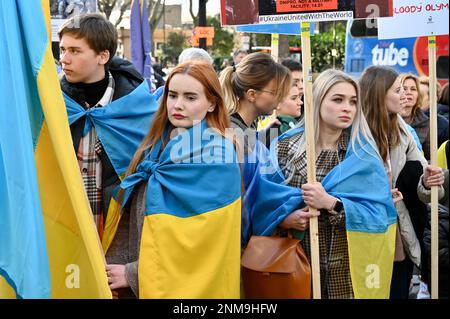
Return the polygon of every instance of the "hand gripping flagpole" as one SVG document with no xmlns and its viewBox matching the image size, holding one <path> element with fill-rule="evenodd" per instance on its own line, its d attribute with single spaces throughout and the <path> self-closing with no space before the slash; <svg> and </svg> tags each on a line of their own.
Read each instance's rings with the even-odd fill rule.
<svg viewBox="0 0 450 319">
<path fill-rule="evenodd" d="M 304 110 L 306 142 L 307 170 L 307 177 L 308 183 L 316 182 L 315 153 L 314 122 L 313 115 L 312 82 L 311 52 L 310 45 L 310 22 L 301 22 L 301 35 L 303 74 L 305 93 L 305 105 Z M 318 223 L 318 217 L 311 217 L 309 225 L 310 233 L 311 255 L 311 265 L 313 289 L 313 299 L 321 299 L 320 272 L 319 238 Z M 311 212 L 315 212 L 315 209 L 309 208 Z"/>
<path fill-rule="evenodd" d="M 428 43 L 429 65 L 429 76 L 430 116 L 430 153 L 431 165 L 437 166 L 437 111 L 436 76 L 436 36 L 428 36 Z M 431 189 L 431 295 L 432 299 L 438 299 L 438 266 L 439 262 L 438 258 L 438 244 L 439 240 L 438 233 L 438 186 L 432 186 Z"/>
</svg>

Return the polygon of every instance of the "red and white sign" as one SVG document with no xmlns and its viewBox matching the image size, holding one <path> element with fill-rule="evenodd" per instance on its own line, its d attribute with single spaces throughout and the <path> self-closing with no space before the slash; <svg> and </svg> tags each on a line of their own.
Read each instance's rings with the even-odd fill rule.
<svg viewBox="0 0 450 319">
<path fill-rule="evenodd" d="M 276 3 L 276 9 L 278 13 L 283 13 L 309 11 L 338 10 L 338 0 L 314 0 L 310 1 L 300 0 L 277 0 Z"/>
<path fill-rule="evenodd" d="M 389 18 L 378 18 L 378 39 L 384 39 L 405 38 L 423 36 L 445 35 L 449 33 L 449 25 L 448 21 L 449 13 L 449 0 L 424 0 L 420 1 L 402 0 L 394 0 L 394 16 Z"/>
</svg>

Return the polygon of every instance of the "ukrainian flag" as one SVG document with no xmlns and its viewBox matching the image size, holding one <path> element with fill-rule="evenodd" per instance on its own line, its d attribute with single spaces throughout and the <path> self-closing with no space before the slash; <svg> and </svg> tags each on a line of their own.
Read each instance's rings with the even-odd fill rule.
<svg viewBox="0 0 450 319">
<path fill-rule="evenodd" d="M 350 269 L 353 291 L 356 299 L 389 299 L 393 265 L 394 260 L 397 213 L 393 203 L 386 173 L 380 160 L 371 146 L 367 144 L 363 148 L 355 146 L 354 150 L 350 143 L 345 159 L 331 171 L 327 175 L 322 182 L 325 190 L 332 195 L 341 199 L 345 210 L 347 237 Z"/>
<path fill-rule="evenodd" d="M 106 276 L 104 259 L 73 149 L 66 110 L 59 84 L 44 16 L 49 19 L 48 1 L 1 0 L 0 5 L 0 41 L 2 45 L 0 52 L 0 88 L 2 104 L 0 108 L 0 223 L 0 297 L 45 298 L 112 298 Z"/>
<path fill-rule="evenodd" d="M 380 158 L 368 142 L 362 147 L 355 145 L 355 150 L 349 142 L 345 159 L 331 170 L 321 182 L 327 193 L 342 200 L 345 212 L 348 248 L 352 285 L 355 298 L 360 299 L 376 299 L 389 298 L 390 288 L 394 258 L 397 213 L 392 200 L 388 179 Z M 253 230 L 256 235 L 271 235 L 276 227 L 291 211 L 281 211 L 277 214 L 265 214 L 260 199 L 250 198 L 250 215 L 253 221 Z M 275 143 L 271 143 L 269 164 L 274 166 L 276 173 L 263 175 L 262 178 L 282 183 L 285 178 L 278 164 Z M 248 191 L 252 195 L 252 188 L 259 188 L 258 193 L 267 193 L 265 183 L 259 183 L 259 185 L 252 185 Z M 300 132 L 304 128 L 299 128 L 288 131 L 278 139 L 289 137 Z M 301 193 L 295 196 L 302 206 L 305 206 Z"/>
<path fill-rule="evenodd" d="M 175 138 L 171 139 L 160 154 L 161 142 L 157 144 L 145 160 L 139 164 L 135 173 L 125 178 L 120 186 L 125 190 L 124 205 L 126 204 L 137 184 L 143 182 L 147 183 L 145 214 L 141 240 L 138 271 L 140 298 L 240 298 L 240 290 L 241 176 L 233 144 L 213 130 L 209 129 L 205 120 Z M 104 240 L 109 237 L 105 230 Z M 114 220 L 109 212 L 108 219 Z M 111 223 L 107 220 L 107 227 Z"/>
</svg>

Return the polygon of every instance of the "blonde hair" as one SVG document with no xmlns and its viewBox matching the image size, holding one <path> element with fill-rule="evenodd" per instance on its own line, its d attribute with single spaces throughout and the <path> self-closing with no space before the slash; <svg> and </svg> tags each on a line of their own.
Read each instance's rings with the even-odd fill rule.
<svg viewBox="0 0 450 319">
<path fill-rule="evenodd" d="M 403 86 L 406 80 L 410 79 L 414 81 L 417 89 L 418 95 L 417 100 L 415 104 L 412 108 L 410 117 L 413 118 L 415 117 L 417 109 L 422 105 L 423 99 L 423 95 L 420 89 L 420 83 L 418 77 L 411 73 L 403 73 L 399 75 L 401 85 Z"/>
<path fill-rule="evenodd" d="M 419 77 L 419 83 L 426 86 L 430 87 L 429 77 L 424 75 L 423 75 Z M 439 82 L 436 81 L 436 93 L 437 101 L 440 99 L 441 95 L 442 87 Z"/>
<path fill-rule="evenodd" d="M 291 83 L 291 78 L 290 71 L 285 67 L 275 62 L 270 55 L 262 53 L 251 53 L 244 57 L 240 63 L 236 66 L 231 66 L 227 67 L 221 72 L 219 77 L 224 97 L 225 104 L 230 115 L 239 111 L 239 101 L 249 89 L 261 90 L 273 80 L 277 85 L 275 96 L 277 101 L 281 101 L 290 89 Z"/>
<path fill-rule="evenodd" d="M 356 112 L 354 120 L 351 127 L 350 140 L 353 149 L 355 150 L 355 145 L 357 144 L 369 154 L 379 157 L 377 147 L 363 113 L 360 100 L 360 92 L 359 85 L 350 76 L 339 70 L 329 69 L 321 73 L 314 82 L 313 87 L 313 101 L 314 123 L 314 132 L 315 144 L 317 144 L 320 134 L 320 111 L 323 100 L 332 87 L 340 83 L 350 83 L 355 89 L 357 97 Z M 299 141 L 300 145 L 286 166 L 291 166 L 292 175 L 287 178 L 288 182 L 296 172 L 293 163 L 306 149 L 306 134 L 303 134 Z M 369 151 L 363 146 L 368 143 L 371 145 L 375 153 Z M 297 125 L 297 127 L 304 127 L 304 117 Z"/>
</svg>

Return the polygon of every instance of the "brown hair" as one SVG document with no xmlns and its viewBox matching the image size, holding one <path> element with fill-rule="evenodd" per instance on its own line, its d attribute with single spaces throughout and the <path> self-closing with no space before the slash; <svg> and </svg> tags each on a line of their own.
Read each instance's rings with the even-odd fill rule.
<svg viewBox="0 0 450 319">
<path fill-rule="evenodd" d="M 279 103 L 289 92 L 291 86 L 290 73 L 289 69 L 274 61 L 270 55 L 263 53 L 252 53 L 244 57 L 240 63 L 234 67 L 230 66 L 224 69 L 220 74 L 220 78 L 226 106 L 228 110 L 229 114 L 239 111 L 239 99 L 243 97 L 246 91 L 250 89 L 261 90 L 273 80 L 274 80 L 278 87 L 275 89 L 276 93 L 275 97 Z"/>
<path fill-rule="evenodd" d="M 169 86 L 173 77 L 178 74 L 186 74 L 196 79 L 203 85 L 205 95 L 207 100 L 215 105 L 214 111 L 207 113 L 205 118 L 209 128 L 216 130 L 222 136 L 226 137 L 226 130 L 230 125 L 229 119 L 223 100 L 220 84 L 215 71 L 211 64 L 200 61 L 190 61 L 179 65 L 172 70 L 165 84 L 164 92 L 161 101 L 159 109 L 155 115 L 151 129 L 145 137 L 133 157 L 127 170 L 125 177 L 134 173 L 138 165 L 141 161 L 145 152 L 153 147 L 157 142 L 163 138 L 163 134 L 166 128 L 170 123 L 168 118 L 167 109 L 167 99 L 169 91 Z M 123 191 L 121 188 L 118 193 L 118 201 L 121 205 L 123 198 Z"/>
<path fill-rule="evenodd" d="M 58 34 L 60 41 L 64 34 L 69 34 L 74 36 L 78 39 L 85 39 L 90 48 L 99 54 L 103 51 L 108 50 L 110 55 L 108 65 L 115 53 L 116 53 L 118 41 L 118 34 L 116 29 L 111 22 L 106 19 L 103 15 L 96 13 L 91 13 L 72 17 L 65 22 L 60 28 Z"/>
<path fill-rule="evenodd" d="M 364 70 L 359 81 L 361 92 L 361 100 L 362 108 L 373 137 L 377 145 L 381 157 L 384 162 L 387 162 L 389 150 L 389 148 L 398 145 L 400 141 L 400 134 L 397 114 L 393 114 L 388 111 L 385 101 L 386 94 L 397 78 L 398 74 L 394 69 L 383 66 L 371 66 Z"/>
</svg>

